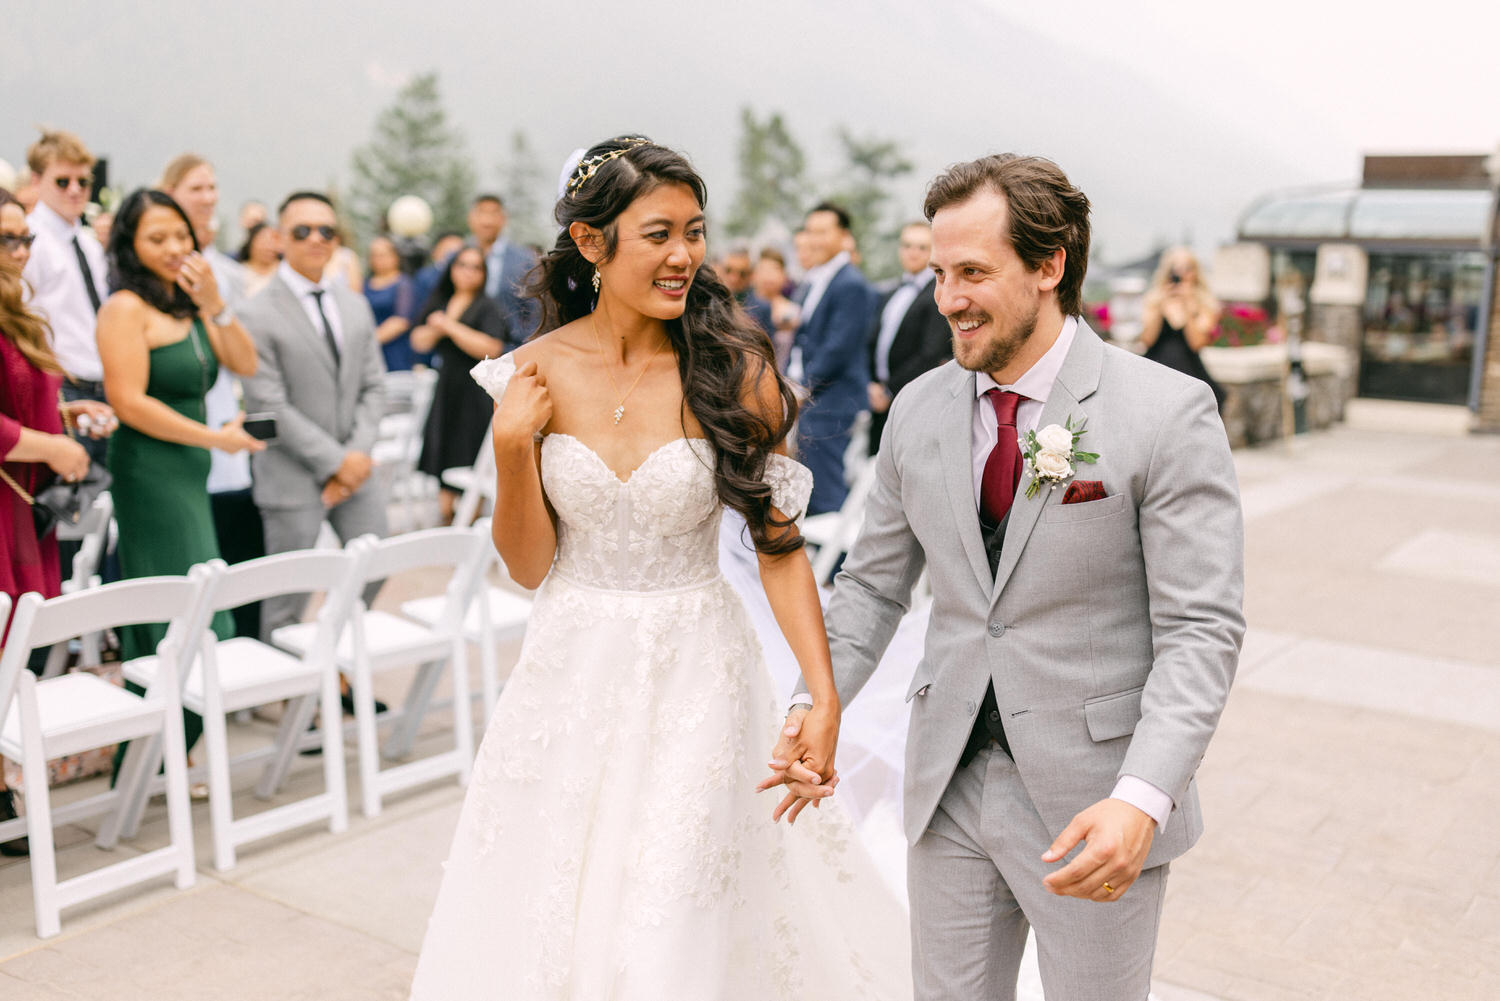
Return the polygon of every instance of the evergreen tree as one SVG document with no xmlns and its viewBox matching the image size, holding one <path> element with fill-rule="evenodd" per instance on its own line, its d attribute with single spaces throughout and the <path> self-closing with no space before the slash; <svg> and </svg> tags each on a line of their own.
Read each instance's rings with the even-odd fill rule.
<svg viewBox="0 0 1500 1001">
<path fill-rule="evenodd" d="M 426 200 L 434 212 L 434 230 L 463 229 L 476 181 L 461 132 L 450 124 L 441 100 L 436 72 L 418 75 L 400 89 L 392 103 L 377 115 L 371 140 L 353 153 L 349 208 L 362 242 L 381 230 L 385 212 L 396 198 L 410 193 Z"/>
<path fill-rule="evenodd" d="M 897 141 L 873 136 L 857 137 L 845 127 L 839 127 L 838 136 L 846 163 L 841 175 L 842 183 L 834 196 L 850 213 L 854 236 L 861 249 L 867 273 L 876 278 L 892 276 L 898 269 L 896 246 L 900 222 L 886 218 L 892 196 L 891 183 L 914 170 L 914 164 L 906 157 Z"/>
<path fill-rule="evenodd" d="M 524 130 L 518 129 L 512 133 L 508 155 L 498 167 L 502 184 L 501 191 L 508 217 L 506 236 L 513 243 L 540 244 L 549 250 L 555 239 L 555 226 L 549 220 L 553 204 L 547 171 L 541 164 Z"/>
<path fill-rule="evenodd" d="M 747 106 L 741 109 L 742 132 L 738 152 L 740 184 L 726 227 L 729 233 L 740 236 L 751 236 L 769 219 L 776 219 L 794 228 L 800 219 L 807 188 L 805 177 L 805 155 L 778 112 L 771 112 L 764 122 L 759 122 L 751 108 Z"/>
</svg>

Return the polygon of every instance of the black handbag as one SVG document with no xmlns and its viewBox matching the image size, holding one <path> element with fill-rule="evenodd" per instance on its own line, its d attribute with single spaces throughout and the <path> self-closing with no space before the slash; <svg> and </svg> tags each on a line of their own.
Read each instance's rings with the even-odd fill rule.
<svg viewBox="0 0 1500 1001">
<path fill-rule="evenodd" d="M 0 468 L 0 476 L 31 508 L 37 538 L 42 539 L 59 524 L 77 525 L 102 492 L 109 488 L 112 479 L 108 471 L 96 463 L 91 463 L 85 476 L 77 482 L 55 480 L 33 496 L 22 488 L 10 475 Z"/>
</svg>

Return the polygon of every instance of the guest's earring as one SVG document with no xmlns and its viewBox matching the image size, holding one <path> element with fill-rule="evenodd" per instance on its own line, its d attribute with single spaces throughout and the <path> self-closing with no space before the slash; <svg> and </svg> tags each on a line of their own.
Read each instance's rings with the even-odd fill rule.
<svg viewBox="0 0 1500 1001">
<path fill-rule="evenodd" d="M 601 278 L 598 269 L 596 268 L 593 275 L 591 284 L 595 294 L 598 294 L 601 286 Z"/>
</svg>

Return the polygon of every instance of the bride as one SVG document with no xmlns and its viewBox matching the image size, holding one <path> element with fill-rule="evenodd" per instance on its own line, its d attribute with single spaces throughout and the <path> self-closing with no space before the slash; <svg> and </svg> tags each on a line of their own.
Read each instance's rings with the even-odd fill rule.
<svg viewBox="0 0 1500 1001">
<path fill-rule="evenodd" d="M 563 230 L 531 289 L 544 308 L 543 334 L 512 353 L 476 366 L 475 377 L 498 401 L 492 424 L 498 479 L 493 539 L 513 578 L 538 592 L 526 639 L 479 753 L 411 990 L 416 1001 L 492 998 L 582 1001 L 894 999 L 912 996 L 906 918 L 833 802 L 795 826 L 774 824 L 755 790 L 783 710 L 744 608 L 718 567 L 719 520 L 726 505 L 743 516 L 757 551 L 765 595 L 807 681 L 812 701 L 796 756 L 831 795 L 840 715 L 816 586 L 794 522 L 811 492 L 811 473 L 782 454 L 796 403 L 774 366 L 771 344 L 705 267 L 705 184 L 680 154 L 644 139 L 621 137 L 594 146 L 574 170 L 555 212 Z"/>
</svg>

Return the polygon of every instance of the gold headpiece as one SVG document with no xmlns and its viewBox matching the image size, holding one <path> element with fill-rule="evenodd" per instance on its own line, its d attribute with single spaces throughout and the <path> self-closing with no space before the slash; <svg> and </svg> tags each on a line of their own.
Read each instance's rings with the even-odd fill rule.
<svg viewBox="0 0 1500 1001">
<path fill-rule="evenodd" d="M 650 140 L 643 137 L 633 137 L 622 140 L 626 145 L 613 151 L 582 160 L 575 169 L 575 175 L 568 183 L 566 189 L 567 193 L 571 198 L 587 182 L 602 165 L 622 155 L 635 147 L 650 144 Z"/>
</svg>

